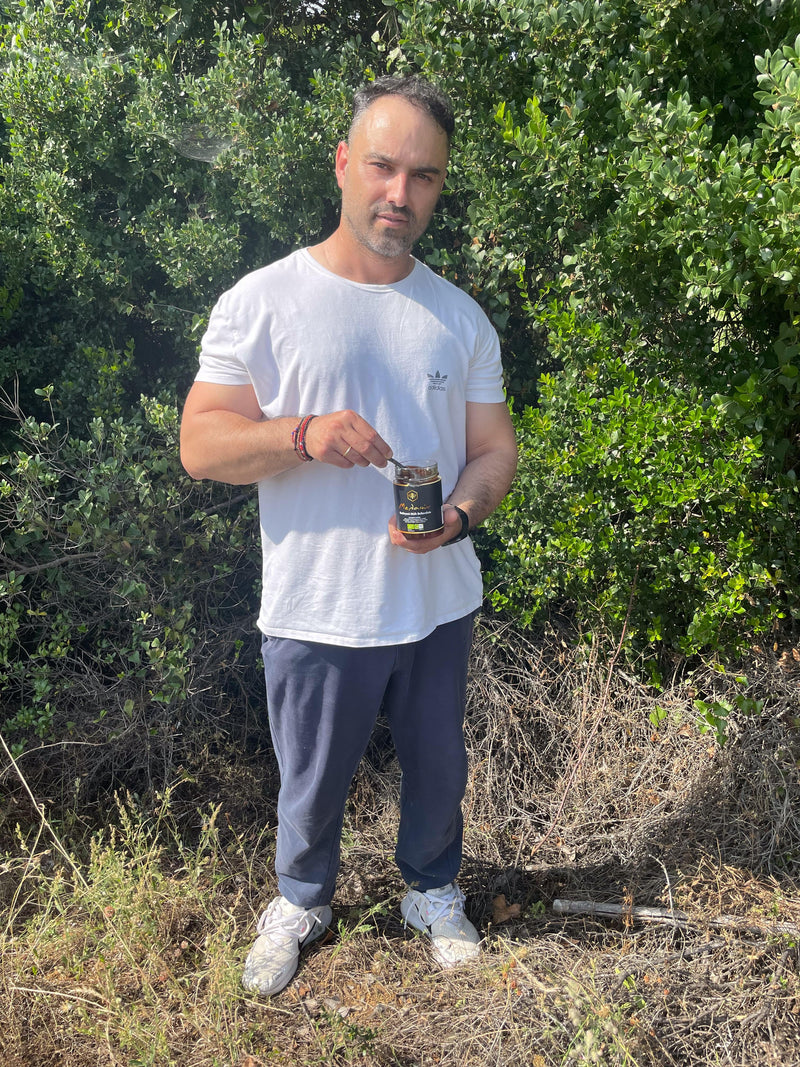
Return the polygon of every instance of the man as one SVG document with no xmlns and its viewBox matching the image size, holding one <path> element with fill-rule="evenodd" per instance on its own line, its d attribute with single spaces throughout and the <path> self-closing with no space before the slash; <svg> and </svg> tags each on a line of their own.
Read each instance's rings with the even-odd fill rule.
<svg viewBox="0 0 800 1067">
<path fill-rule="evenodd" d="M 461 860 L 461 808 L 467 772 L 463 728 L 467 664 L 473 617 L 482 597 L 479 567 L 467 533 L 489 514 L 507 492 L 516 467 L 516 444 L 502 388 L 498 338 L 475 301 L 413 258 L 410 251 L 430 220 L 443 186 L 454 122 L 449 102 L 422 78 L 381 78 L 357 92 L 348 140 L 338 145 L 335 166 L 342 199 L 340 224 L 329 238 L 245 277 L 216 304 L 202 346 L 200 371 L 185 404 L 181 434 L 181 459 L 191 476 L 239 484 L 258 482 L 263 559 L 263 590 L 260 614 L 270 726 L 280 771 L 276 865 L 280 893 L 261 916 L 242 979 L 246 989 L 268 995 L 283 989 L 297 969 L 300 948 L 322 934 L 330 921 L 345 804 L 350 784 L 381 708 L 388 719 L 402 772 L 400 823 L 395 858 L 409 889 L 400 907 L 406 922 L 430 935 L 438 963 L 453 966 L 477 955 L 479 935 L 464 913 L 464 897 L 455 882 Z M 391 457 L 394 449 L 406 464 L 438 461 L 445 497 L 441 532 L 404 536 L 394 521 Z"/>
</svg>

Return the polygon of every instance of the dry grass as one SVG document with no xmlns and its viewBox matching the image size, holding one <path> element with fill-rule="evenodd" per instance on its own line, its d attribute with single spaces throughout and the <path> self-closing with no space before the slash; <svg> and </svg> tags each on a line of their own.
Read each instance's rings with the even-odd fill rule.
<svg viewBox="0 0 800 1067">
<path fill-rule="evenodd" d="M 5 1067 L 144 1067 L 262 1067 L 268 1064 L 477 1065 L 789 1065 L 800 1061 L 800 672 L 790 650 L 755 655 L 745 682 L 708 669 L 657 694 L 598 662 L 594 650 L 551 633 L 535 644 L 485 624 L 475 647 L 467 724 L 472 760 L 462 881 L 487 947 L 479 966 L 446 974 L 431 967 L 423 939 L 405 933 L 396 913 L 402 889 L 391 861 L 396 814 L 397 771 L 383 728 L 378 728 L 351 795 L 332 937 L 310 950 L 290 988 L 269 1003 L 248 998 L 238 988 L 238 971 L 252 936 L 253 918 L 273 892 L 274 771 L 266 751 L 234 759 L 230 752 L 207 755 L 160 799 L 118 801 L 101 832 L 62 818 L 57 843 L 21 791 L 11 798 L 3 827 L 22 826 L 0 860 L 0 900 L 6 909 L 0 936 L 0 1063 Z M 684 927 L 558 917 L 550 907 L 556 897 L 678 908 L 690 916 Z M 728 720 L 726 746 L 699 730 L 695 699 L 730 701 L 737 694 L 746 698 Z M 755 697 L 767 701 L 762 715 L 746 715 Z M 739 925 L 719 928 L 711 919 L 734 915 Z M 504 912 L 497 897 L 518 908 Z"/>
</svg>

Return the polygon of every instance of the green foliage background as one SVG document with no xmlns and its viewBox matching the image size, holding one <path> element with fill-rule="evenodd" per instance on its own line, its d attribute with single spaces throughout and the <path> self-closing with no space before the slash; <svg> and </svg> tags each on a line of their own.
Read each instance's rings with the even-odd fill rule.
<svg viewBox="0 0 800 1067">
<path fill-rule="evenodd" d="M 248 699 L 245 675 L 258 676 L 253 633 L 258 550 L 251 502 L 218 487 L 191 484 L 176 463 L 177 408 L 193 376 L 199 339 L 216 296 L 243 273 L 331 230 L 338 214 L 331 155 L 346 130 L 352 88 L 382 71 L 420 71 L 438 80 L 457 103 L 459 123 L 448 188 L 419 254 L 482 302 L 500 330 L 522 452 L 516 488 L 479 536 L 490 600 L 528 626 L 553 605 L 615 645 L 624 631 L 626 655 L 648 657 L 655 678 L 663 656 L 736 655 L 758 635 L 796 623 L 800 610 L 797 476 L 800 391 L 800 11 L 795 0 L 540 0 L 329 3 L 321 12 L 295 4 L 206 5 L 127 0 L 97 5 L 51 1 L 5 4 L 0 102 L 6 125 L 0 143 L 0 373 L 7 403 L 0 494 L 0 723 L 19 752 L 34 737 L 93 736 L 110 742 L 111 774 L 131 744 L 169 753 L 197 717 L 231 723 Z"/>
</svg>

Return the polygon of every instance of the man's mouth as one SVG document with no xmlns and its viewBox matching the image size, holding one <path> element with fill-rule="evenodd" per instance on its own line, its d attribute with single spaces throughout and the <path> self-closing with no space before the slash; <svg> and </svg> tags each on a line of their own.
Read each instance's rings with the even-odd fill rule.
<svg viewBox="0 0 800 1067">
<path fill-rule="evenodd" d="M 394 209 L 383 208 L 376 211 L 375 216 L 389 226 L 408 226 L 413 220 L 412 212 L 394 208 Z"/>
</svg>

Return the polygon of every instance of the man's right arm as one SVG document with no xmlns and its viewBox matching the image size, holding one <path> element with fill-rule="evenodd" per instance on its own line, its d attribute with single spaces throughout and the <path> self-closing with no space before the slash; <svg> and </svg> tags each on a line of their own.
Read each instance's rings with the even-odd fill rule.
<svg viewBox="0 0 800 1067">
<path fill-rule="evenodd" d="M 232 484 L 249 484 L 301 465 L 302 460 L 293 448 L 292 433 L 303 415 L 267 419 L 261 410 L 254 390 L 251 385 L 233 386 L 195 382 L 187 398 L 182 415 L 180 442 L 181 460 L 189 475 L 196 479 L 211 479 Z M 353 411 L 345 410 L 316 416 L 309 424 L 306 435 L 306 450 L 316 460 L 345 469 L 372 464 L 384 468 L 392 450 L 368 423 Z"/>
</svg>

